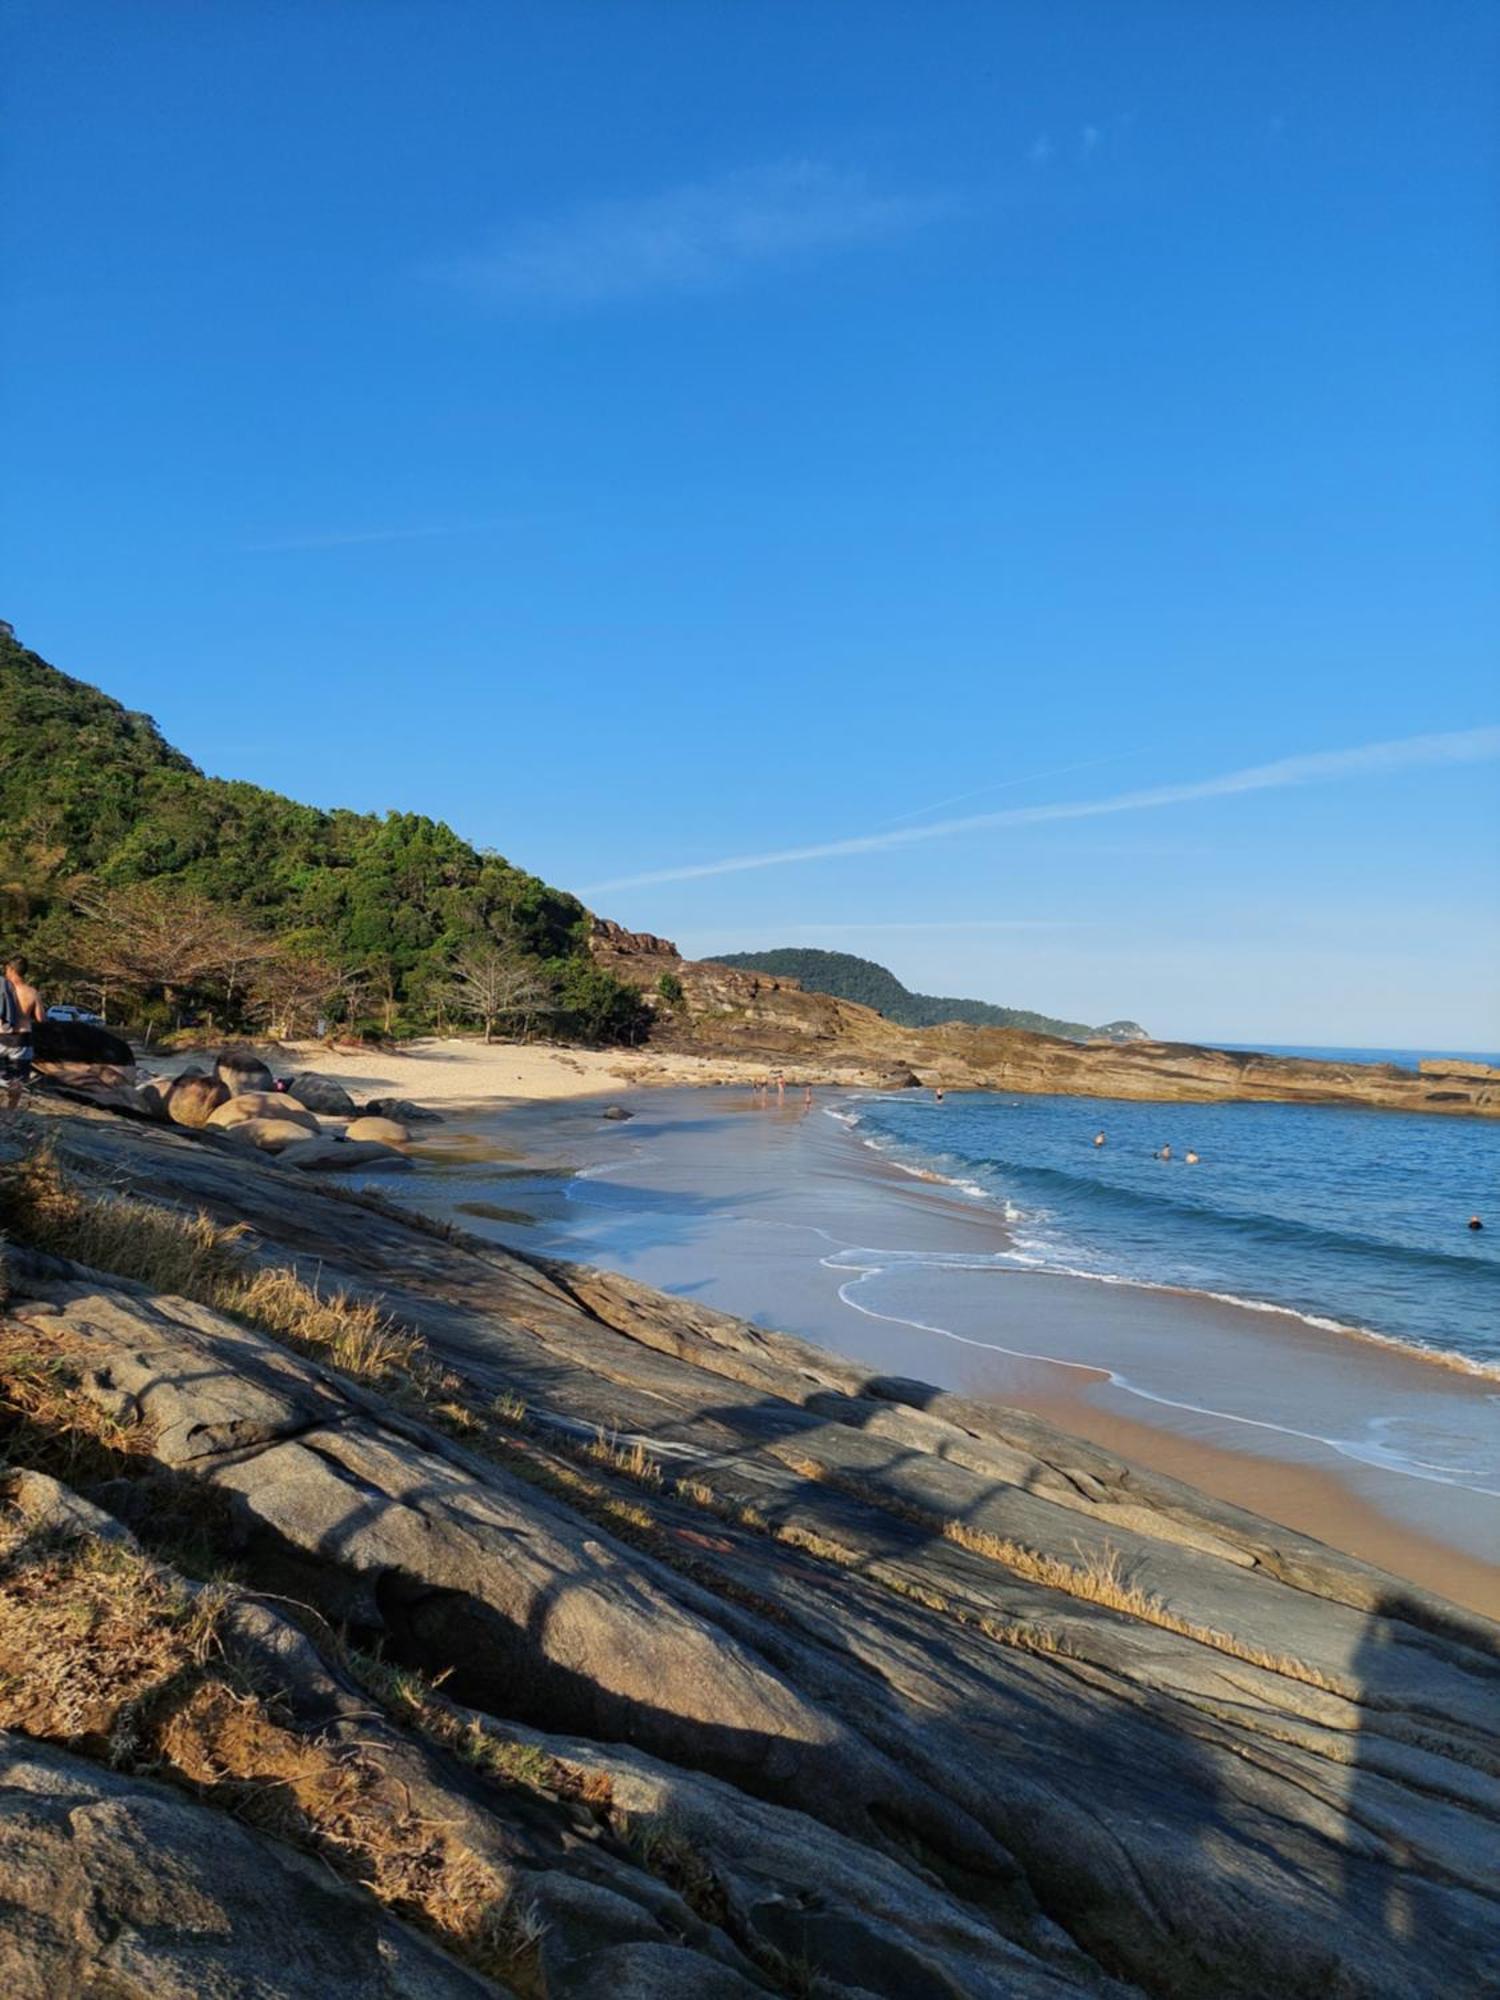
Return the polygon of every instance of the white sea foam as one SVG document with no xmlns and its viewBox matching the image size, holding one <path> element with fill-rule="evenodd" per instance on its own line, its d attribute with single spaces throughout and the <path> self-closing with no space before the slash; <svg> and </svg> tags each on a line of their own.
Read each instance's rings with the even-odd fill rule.
<svg viewBox="0 0 1500 2000">
<path fill-rule="evenodd" d="M 1055 1228 L 1044 1234 L 1033 1233 L 1039 1226 L 1053 1223 L 1052 1212 L 1041 1208 L 1023 1209 L 1006 1196 L 959 1175 L 893 1156 L 892 1148 L 904 1143 L 890 1136 L 862 1136 L 859 1143 L 879 1152 L 888 1163 L 917 1179 L 938 1183 L 976 1199 L 1001 1206 L 1006 1222 L 1025 1225 L 1027 1234 L 1013 1233 L 1008 1251 L 996 1254 L 995 1264 L 1106 1285 L 1202 1298 L 1248 1311 L 1282 1317 L 1317 1330 L 1378 1345 L 1402 1355 L 1485 1380 L 1500 1381 L 1500 1363 L 1478 1359 L 1451 1348 L 1386 1333 L 1358 1323 L 1272 1301 L 1174 1279 L 1151 1279 L 1138 1274 L 1101 1269 Z"/>
<path fill-rule="evenodd" d="M 1105 1378 L 1119 1391 L 1158 1406 L 1324 1446 L 1344 1457 L 1425 1481 L 1500 1498 L 1500 1486 L 1475 1483 L 1493 1476 L 1489 1468 L 1459 1469 L 1442 1466 L 1367 1440 L 1343 1438 L 1176 1398 L 1148 1388 L 1106 1365 L 1025 1350 L 959 1333 L 955 1329 L 905 1315 L 884 1312 L 851 1296 L 856 1289 L 882 1275 L 895 1264 L 923 1262 L 917 1253 L 883 1253 L 879 1262 L 854 1266 L 858 1274 L 838 1287 L 840 1302 L 867 1317 L 929 1333 L 967 1347 Z M 880 1255 L 867 1250 L 847 1252 L 822 1260 L 829 1269 L 850 1269 L 847 1257 Z M 926 1258 L 930 1264 L 959 1269 L 956 1259 L 947 1256 Z M 1255 1303 L 1253 1309 L 1282 1312 L 1286 1309 Z M 1429 1349 L 1408 1350 L 1431 1358 Z M 1105 1278 L 1101 1282 L 1128 1283 L 1134 1281 Z M 1073 1276 L 1095 1276 L 1087 1273 L 1067 1273 Z M 1400 1420 L 1382 1419 L 1386 1425 Z"/>
</svg>

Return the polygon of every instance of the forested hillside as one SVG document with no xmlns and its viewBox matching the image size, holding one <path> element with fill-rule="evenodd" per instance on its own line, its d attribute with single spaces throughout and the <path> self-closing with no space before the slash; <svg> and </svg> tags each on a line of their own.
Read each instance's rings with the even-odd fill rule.
<svg viewBox="0 0 1500 2000">
<path fill-rule="evenodd" d="M 1017 1028 L 1079 1041 L 1102 1037 L 1113 1040 L 1144 1039 L 1144 1031 L 1134 1022 L 1118 1021 L 1099 1028 L 1038 1013 L 974 1000 L 911 993 L 889 970 L 876 963 L 851 954 L 811 948 L 788 947 L 756 952 L 718 955 L 716 963 L 798 980 L 807 990 L 866 1005 L 897 1024 L 922 1028 L 955 1021 L 978 1026 Z"/>
<path fill-rule="evenodd" d="M 588 914 L 576 899 L 463 840 L 444 823 L 410 811 L 379 815 L 310 807 L 248 783 L 206 776 L 163 739 L 153 721 L 49 665 L 0 625 L 0 920 L 8 949 L 27 949 L 54 988 L 63 980 L 161 1025 L 205 1009 L 223 1023 L 302 1026 L 315 1016 L 394 1032 L 466 1015 L 486 1023 L 545 1022 L 556 1031 L 589 1040 L 637 1040 L 649 1018 L 638 996 L 591 962 L 587 949 Z"/>
</svg>

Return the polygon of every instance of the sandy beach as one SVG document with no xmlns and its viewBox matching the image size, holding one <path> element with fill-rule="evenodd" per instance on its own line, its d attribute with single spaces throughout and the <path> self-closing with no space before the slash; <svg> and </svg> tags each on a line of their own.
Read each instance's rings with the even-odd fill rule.
<svg viewBox="0 0 1500 2000">
<path fill-rule="evenodd" d="M 498 1042 L 488 1045 L 475 1038 L 430 1038 L 404 1043 L 397 1049 L 366 1049 L 320 1042 L 285 1044 L 280 1064 L 336 1079 L 360 1094 L 399 1096 L 440 1109 L 494 1107 L 497 1102 L 548 1102 L 599 1095 L 613 1090 L 757 1082 L 767 1074 L 765 1062 L 617 1049 L 596 1050 L 529 1043 Z M 168 1058 L 153 1067 L 180 1067 L 193 1058 Z M 787 1079 L 803 1082 L 803 1072 L 788 1065 Z"/>
<path fill-rule="evenodd" d="M 744 1088 L 765 1078 L 761 1062 L 432 1038 L 391 1050 L 288 1044 L 275 1064 L 339 1079 L 359 1097 L 398 1096 L 443 1112 L 446 1124 L 423 1132 L 398 1198 L 515 1247 L 598 1264 L 815 1340 L 879 1369 L 1033 1411 L 1056 1425 L 1492 1615 L 1500 1614 L 1500 1496 L 1405 1473 L 1346 1439 L 1383 1436 L 1393 1421 L 1494 1435 L 1497 1385 L 1416 1356 L 1194 1294 L 1090 1283 L 1043 1273 L 932 1273 L 923 1258 L 989 1254 L 996 1247 L 995 1220 L 861 1148 L 835 1120 L 807 1116 L 800 1079 L 781 1105 Z M 862 1284 L 856 1246 L 886 1245 L 893 1263 Z M 599 1111 L 616 1099 L 634 1111 L 629 1123 L 605 1125 Z M 835 1091 L 818 1091 L 816 1110 L 837 1104 Z"/>
<path fill-rule="evenodd" d="M 812 1339 L 883 1371 L 1033 1411 L 1059 1426 L 1488 1613 L 1500 1613 L 1500 1495 L 1409 1472 L 1389 1452 L 1360 1444 L 1399 1432 L 1494 1437 L 1497 1385 L 1415 1355 L 1189 1293 L 1096 1284 L 1049 1274 L 963 1269 L 995 1249 L 996 1220 L 872 1156 L 834 1120 L 806 1113 L 800 1094 L 768 1112 L 749 1091 L 681 1088 L 697 1071 L 690 1059 L 656 1060 L 445 1043 L 397 1056 L 316 1054 L 315 1066 L 364 1090 L 401 1094 L 448 1108 L 449 1126 L 398 1198 L 519 1248 L 589 1262 Z M 610 1126 L 598 1116 L 614 1085 L 634 1117 Z M 882 1269 L 864 1274 L 858 1245 L 881 1244 Z M 646 1083 L 680 1086 L 646 1095 Z"/>
</svg>

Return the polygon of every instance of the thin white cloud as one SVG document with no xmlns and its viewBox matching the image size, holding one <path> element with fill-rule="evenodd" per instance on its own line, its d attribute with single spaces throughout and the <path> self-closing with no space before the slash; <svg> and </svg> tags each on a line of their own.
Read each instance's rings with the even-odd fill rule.
<svg viewBox="0 0 1500 2000">
<path fill-rule="evenodd" d="M 1081 156 L 1086 161 L 1090 159 L 1102 143 L 1103 134 L 1097 126 L 1090 124 L 1083 126 L 1080 141 Z"/>
<path fill-rule="evenodd" d="M 444 263 L 440 275 L 489 301 L 575 308 L 656 295 L 713 292 L 763 270 L 826 252 L 874 244 L 908 233 L 953 210 L 950 197 L 891 192 L 872 185 L 865 175 L 809 160 L 776 163 L 631 199 L 608 199 L 584 205 L 550 220 L 534 221 L 504 232 L 483 249 Z"/>
<path fill-rule="evenodd" d="M 590 894 L 888 850 L 930 840 L 1003 827 L 1102 817 L 1266 790 L 1276 790 L 1356 777 L 1381 776 L 1409 769 L 1476 763 L 1500 758 L 1500 725 L 1465 731 L 1426 735 L 1341 750 L 1295 756 L 1206 779 L 1119 794 L 1103 799 L 1018 807 L 799 847 L 657 870 L 595 883 L 583 892 Z"/>
<path fill-rule="evenodd" d="M 1080 761 L 984 786 L 956 795 L 951 795 L 916 809 L 894 815 L 888 820 L 879 823 L 879 827 L 892 826 L 923 817 L 930 812 L 971 799 L 1074 772 L 1120 761 L 1136 753 L 1113 753 L 1107 757 Z"/>
<path fill-rule="evenodd" d="M 1036 137 L 1029 148 L 1027 157 L 1033 166 L 1044 167 L 1054 158 L 1055 148 L 1049 135 L 1043 133 Z"/>
</svg>

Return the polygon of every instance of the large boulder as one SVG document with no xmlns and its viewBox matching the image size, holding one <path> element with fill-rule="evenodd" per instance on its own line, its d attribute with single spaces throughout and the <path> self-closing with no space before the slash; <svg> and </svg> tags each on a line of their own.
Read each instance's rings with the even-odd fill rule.
<svg viewBox="0 0 1500 2000">
<path fill-rule="evenodd" d="M 398 1097 L 376 1097 L 365 1101 L 364 1115 L 381 1116 L 406 1124 L 425 1122 L 443 1122 L 442 1114 Z"/>
<path fill-rule="evenodd" d="M 303 1170 L 334 1171 L 410 1169 L 412 1163 L 401 1153 L 380 1142 L 341 1139 L 327 1135 L 288 1144 L 282 1154 L 283 1162 Z"/>
<path fill-rule="evenodd" d="M 34 1030 L 33 1041 L 36 1060 L 43 1065 L 66 1062 L 93 1064 L 108 1064 L 123 1068 L 134 1065 L 134 1054 L 128 1042 L 101 1026 L 78 1022 L 56 1021 L 49 1018 L 38 1024 Z"/>
<path fill-rule="evenodd" d="M 8 1734 L 0 1735 L 0 1986 L 8 2000 L 65 2000 L 106 1993 L 114 2000 L 364 2000 L 479 2000 L 496 1989 L 383 1912 L 373 1900 L 338 1883 L 325 1866 L 159 1784 L 80 1760 L 58 1749 Z"/>
<path fill-rule="evenodd" d="M 188 1070 L 181 1073 L 172 1083 L 166 1098 L 167 1115 L 172 1122 L 189 1127 L 201 1127 L 207 1123 L 215 1110 L 228 1099 L 229 1091 L 223 1082 L 194 1070 Z"/>
<path fill-rule="evenodd" d="M 298 1123 L 311 1135 L 316 1135 L 322 1130 L 314 1114 L 284 1092 L 244 1092 L 229 1098 L 216 1109 L 209 1121 L 212 1125 L 228 1128 L 254 1118 L 270 1118 Z"/>
<path fill-rule="evenodd" d="M 308 1110 L 325 1116 L 351 1118 L 357 1115 L 357 1106 L 347 1090 L 334 1080 L 309 1073 L 302 1073 L 293 1077 L 288 1084 L 288 1094 Z"/>
<path fill-rule="evenodd" d="M 230 1047 L 221 1050 L 216 1060 L 215 1072 L 227 1087 L 227 1094 L 241 1094 L 251 1091 L 272 1091 L 275 1081 L 272 1071 L 252 1049 L 244 1047 Z"/>
<path fill-rule="evenodd" d="M 229 1137 L 262 1151 L 275 1154 L 290 1146 L 311 1142 L 313 1138 L 304 1122 L 289 1118 L 256 1116 L 240 1119 L 224 1128 Z"/>
<path fill-rule="evenodd" d="M 398 1145 L 408 1141 L 409 1134 L 405 1126 L 390 1118 L 365 1114 L 354 1119 L 347 1128 L 347 1137 L 351 1140 L 374 1141 L 387 1145 Z"/>
</svg>

